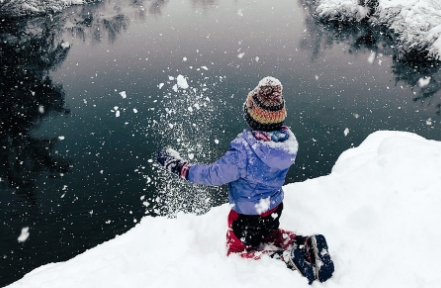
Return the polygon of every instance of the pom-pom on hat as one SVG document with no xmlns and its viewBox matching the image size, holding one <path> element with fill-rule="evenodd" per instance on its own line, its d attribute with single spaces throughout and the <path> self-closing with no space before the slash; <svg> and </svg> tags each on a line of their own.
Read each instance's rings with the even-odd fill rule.
<svg viewBox="0 0 441 288">
<path fill-rule="evenodd" d="M 277 78 L 267 76 L 261 80 L 256 88 L 250 91 L 244 104 L 245 119 L 252 130 L 272 131 L 281 129 L 282 126 L 287 114 L 286 111 L 284 98 L 282 94 L 282 84 Z"/>
</svg>

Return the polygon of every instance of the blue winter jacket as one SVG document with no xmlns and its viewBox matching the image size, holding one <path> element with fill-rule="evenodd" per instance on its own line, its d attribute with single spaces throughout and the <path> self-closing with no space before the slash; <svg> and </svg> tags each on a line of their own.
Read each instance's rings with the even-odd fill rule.
<svg viewBox="0 0 441 288">
<path fill-rule="evenodd" d="M 282 188 L 289 168 L 294 162 L 298 149 L 298 144 L 294 134 L 285 126 L 279 131 L 266 132 L 243 130 L 230 144 L 229 149 L 224 156 L 210 165 L 194 164 L 189 168 L 187 179 L 194 183 L 213 186 L 228 184 L 229 200 L 233 210 L 241 214 L 250 215 L 257 215 L 274 208 L 282 202 L 284 195 Z"/>
</svg>

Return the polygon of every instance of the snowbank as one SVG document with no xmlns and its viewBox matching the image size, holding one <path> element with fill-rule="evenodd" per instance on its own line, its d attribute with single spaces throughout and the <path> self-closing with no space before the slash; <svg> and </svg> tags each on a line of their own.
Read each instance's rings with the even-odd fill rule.
<svg viewBox="0 0 441 288">
<path fill-rule="evenodd" d="M 358 0 L 318 0 L 318 5 L 315 11 L 319 17 L 324 20 L 334 20 L 346 22 L 359 21 L 366 19 L 373 25 L 383 25 L 394 31 L 398 36 L 403 49 L 409 51 L 414 50 L 423 51 L 427 51 L 429 56 L 436 59 L 441 59 L 441 1 L 437 0 L 378 0 L 379 5 L 375 13 L 366 18 L 370 12 L 368 8 L 358 5 Z"/>
<path fill-rule="evenodd" d="M 376 132 L 369 136 L 358 148 L 350 149 L 341 155 L 332 171 L 331 175 L 285 186 L 286 196 L 282 227 L 295 230 L 299 233 L 324 233 L 327 237 L 336 266 L 335 276 L 325 284 L 314 283 L 312 287 L 387 287 L 441 287 L 440 263 L 441 251 L 437 246 L 441 235 L 438 222 L 441 218 L 441 173 L 441 142 L 430 141 L 411 133 L 399 132 Z M 146 217 L 134 228 L 127 233 L 88 251 L 66 262 L 46 265 L 36 269 L 8 287 L 55 287 L 94 287 L 254 287 L 308 287 L 306 280 L 293 271 L 286 269 L 283 263 L 265 257 L 260 261 L 246 260 L 236 256 L 226 257 L 224 243 L 228 206 L 224 205 L 213 209 L 205 215 L 178 214 L 176 219 Z"/>
<path fill-rule="evenodd" d="M 30 15 L 40 15 L 49 13 L 54 12 L 59 12 L 65 8 L 74 5 L 79 5 L 94 1 L 92 0 L 44 0 L 46 1 L 38 0 L 0 0 L 0 16 L 10 17 L 14 17 Z"/>
</svg>

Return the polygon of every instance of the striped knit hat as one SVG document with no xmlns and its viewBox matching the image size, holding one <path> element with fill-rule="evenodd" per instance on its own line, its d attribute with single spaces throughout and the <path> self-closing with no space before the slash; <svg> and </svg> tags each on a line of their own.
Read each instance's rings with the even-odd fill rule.
<svg viewBox="0 0 441 288">
<path fill-rule="evenodd" d="M 284 98 L 282 94 L 282 84 L 277 78 L 267 76 L 261 80 L 256 88 L 249 93 L 244 104 L 245 119 L 252 130 L 272 131 L 281 129 L 282 126 L 287 114 L 286 111 Z"/>
</svg>

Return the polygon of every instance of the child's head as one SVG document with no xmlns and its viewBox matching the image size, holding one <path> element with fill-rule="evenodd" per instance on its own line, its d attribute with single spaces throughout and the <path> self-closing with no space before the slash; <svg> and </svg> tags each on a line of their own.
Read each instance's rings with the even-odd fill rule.
<svg viewBox="0 0 441 288">
<path fill-rule="evenodd" d="M 281 129 L 282 126 L 287 114 L 286 111 L 284 98 L 282 94 L 282 83 L 277 79 L 269 76 L 264 78 L 259 82 L 258 86 L 249 93 L 244 104 L 245 119 L 252 130 L 272 131 Z"/>
</svg>

